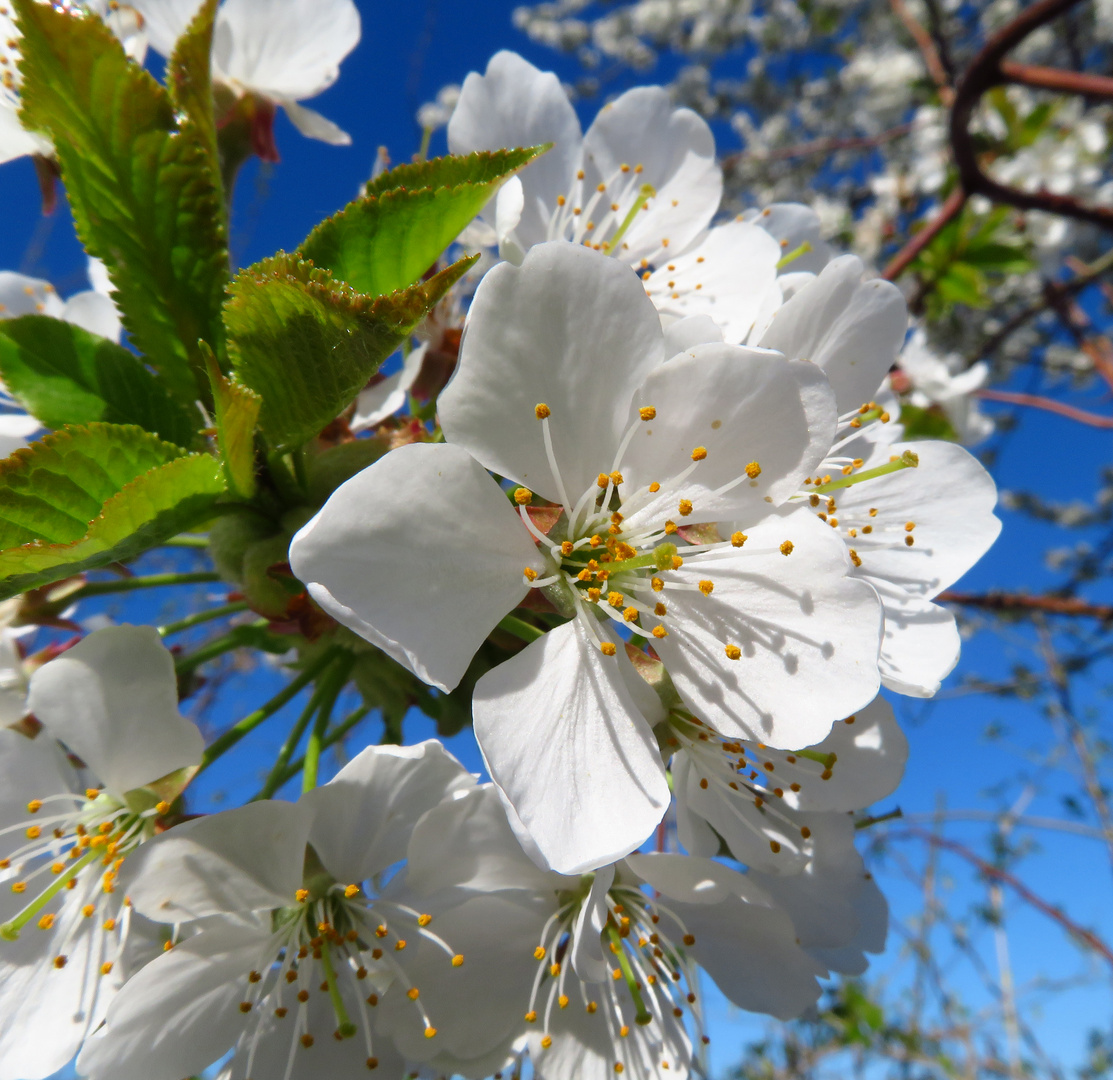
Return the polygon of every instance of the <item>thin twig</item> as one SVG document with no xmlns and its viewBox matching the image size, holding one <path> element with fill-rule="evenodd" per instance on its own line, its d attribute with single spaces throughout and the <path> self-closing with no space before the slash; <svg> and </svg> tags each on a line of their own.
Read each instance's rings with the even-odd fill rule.
<svg viewBox="0 0 1113 1080">
<path fill-rule="evenodd" d="M 1113 605 L 1087 603 L 1078 599 L 1043 595 L 1031 595 L 997 592 L 975 594 L 946 590 L 936 597 L 938 601 L 1002 612 L 1029 612 L 1037 611 L 1051 614 L 1093 618 L 1105 621 L 1113 621 Z"/>
<path fill-rule="evenodd" d="M 1043 396 L 1025 393 L 984 388 L 974 392 L 975 396 L 982 399 L 1035 408 L 1054 413 L 1083 424 L 1101 429 L 1113 429 L 1113 417 L 1089 412 Z"/>
<path fill-rule="evenodd" d="M 1058 92 L 1113 99 L 1113 78 L 1100 75 L 1007 61 L 1002 61 L 999 66 L 1002 77 L 1009 82 Z"/>
<path fill-rule="evenodd" d="M 881 277 L 893 282 L 909 265 L 961 211 L 966 203 L 967 195 L 961 186 L 956 186 L 948 196 L 934 218 L 914 235 L 889 262 Z"/>
<path fill-rule="evenodd" d="M 950 107 L 954 100 L 955 93 L 945 65 L 931 35 L 916 19 L 903 0 L 890 0 L 890 5 L 916 44 L 923 58 L 929 74 L 935 84 L 941 100 L 945 106 Z"/>
</svg>

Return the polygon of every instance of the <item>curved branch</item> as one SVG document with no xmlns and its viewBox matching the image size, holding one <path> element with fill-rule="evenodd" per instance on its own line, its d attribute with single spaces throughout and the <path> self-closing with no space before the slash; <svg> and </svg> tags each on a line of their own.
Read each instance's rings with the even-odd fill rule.
<svg viewBox="0 0 1113 1080">
<path fill-rule="evenodd" d="M 999 66 L 1002 77 L 1008 82 L 1053 91 L 1091 97 L 1101 97 L 1113 99 L 1113 78 L 1106 76 L 1007 61 L 1002 61 Z"/>
</svg>

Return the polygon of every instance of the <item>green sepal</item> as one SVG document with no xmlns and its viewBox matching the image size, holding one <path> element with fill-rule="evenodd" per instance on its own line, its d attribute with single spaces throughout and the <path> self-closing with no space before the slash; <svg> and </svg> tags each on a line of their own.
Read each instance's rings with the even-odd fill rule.
<svg viewBox="0 0 1113 1080">
<path fill-rule="evenodd" d="M 368 185 L 366 194 L 317 226 L 302 245 L 299 253 L 366 295 L 379 296 L 402 289 L 418 280 L 489 201 L 503 181 L 545 150 L 546 146 L 440 158 L 418 164 L 407 164 L 387 172 Z"/>
<path fill-rule="evenodd" d="M 195 443 L 201 419 L 170 396 L 163 382 L 126 348 L 63 320 L 37 314 L 0 322 L 0 376 L 10 392 L 28 412 L 50 428 L 101 421 L 118 424 L 134 424 L 182 447 Z"/>
<path fill-rule="evenodd" d="M 276 446 L 295 447 L 311 439 L 347 407 L 379 367 L 456 281 L 474 264 L 475 258 L 461 260 L 427 280 L 391 295 L 372 298 L 360 294 L 325 271 L 284 252 L 242 271 L 231 284 L 225 311 L 229 357 L 238 380 L 263 398 L 258 422 L 263 433 Z"/>
</svg>

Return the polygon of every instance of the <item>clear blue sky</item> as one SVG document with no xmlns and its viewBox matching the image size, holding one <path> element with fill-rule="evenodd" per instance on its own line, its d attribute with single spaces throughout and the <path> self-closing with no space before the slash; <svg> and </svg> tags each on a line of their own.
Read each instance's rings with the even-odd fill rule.
<svg viewBox="0 0 1113 1080">
<path fill-rule="evenodd" d="M 281 117 L 276 131 L 283 162 L 273 169 L 246 168 L 237 193 L 233 226 L 235 260 L 244 265 L 279 248 L 294 248 L 318 220 L 345 204 L 368 174 L 380 143 L 399 161 L 411 155 L 420 140 L 413 113 L 446 82 L 459 82 L 498 48 L 514 47 L 538 64 L 574 77 L 576 64 L 528 43 L 511 25 L 512 0 L 419 0 L 406 4 L 361 2 L 363 42 L 345 63 L 338 84 L 311 104 L 353 134 L 353 146 L 336 149 L 305 140 Z M 897 702 L 914 747 L 908 775 L 898 795 L 881 809 L 898 804 L 908 813 L 929 813 L 943 790 L 948 807 L 985 808 L 999 804 L 990 790 L 1000 786 L 1007 804 L 1033 767 L 1017 754 L 982 737 L 988 724 L 1000 722 L 1010 731 L 1009 742 L 1038 751 L 1045 730 L 1026 706 L 946 691 L 935 703 Z M 1053 417 L 1028 412 L 1014 431 L 990 441 L 999 452 L 993 471 L 1003 487 L 1032 487 L 1051 499 L 1087 498 L 1094 490 L 1100 468 L 1110 461 L 1108 436 Z M 0 266 L 51 279 L 65 296 L 84 287 L 82 259 L 63 205 L 50 220 L 40 218 L 37 187 L 29 161 L 18 162 L 0 168 L 0 194 L 7 209 L 6 227 L 0 235 Z M 1053 834 L 1040 836 L 1039 878 L 1047 898 L 1064 903 L 1080 921 L 1110 930 L 1110 874 L 1099 845 Z M 1045 547 L 1063 540 L 1050 528 L 1005 513 L 1005 531 L 991 555 L 960 587 L 1042 590 L 1058 580 L 1040 561 Z M 1073 970 L 1073 952 L 1057 930 L 1009 898 L 1007 910 L 1014 941 L 1017 981 Z M 1086 1028 L 1109 1020 L 1109 995 L 1088 989 L 1055 996 L 1042 1017 L 1029 1016 L 1067 1061 L 1077 1060 Z M 203 783 L 198 808 L 217 808 L 226 797 L 242 797 L 255 788 L 254 775 L 281 742 L 281 723 L 259 732 Z M 955 687 L 963 671 L 1004 678 L 1013 659 L 997 635 L 982 633 L 969 642 L 960 669 L 947 685 Z M 221 725 L 248 711 L 272 676 L 256 674 L 230 681 L 220 714 L 209 717 Z M 728 1067 L 742 1030 L 734 1024 L 735 1017 L 721 1001 L 711 1010 L 716 1068 Z M 125 605 L 101 604 L 121 617 L 157 621 L 162 600 L 153 596 Z M 913 910 L 917 902 L 895 871 L 882 876 L 898 914 Z M 960 875 L 953 886 L 956 906 L 979 902 L 985 894 Z M 480 767 L 470 733 L 465 732 L 452 747 L 470 767 Z M 1042 798 L 1029 809 L 1032 814 L 1062 815 L 1054 798 Z M 415 716 L 406 732 L 410 741 L 431 732 L 427 722 Z M 1109 406 L 1088 392 L 1075 399 L 1089 408 Z M 901 945 L 894 935 L 889 954 L 878 966 L 889 968 Z M 1009 385 L 1029 390 L 1029 376 L 1021 374 Z M 1096 685 L 1083 704 L 1101 704 Z M 964 834 L 974 842 L 981 827 L 973 824 Z M 367 739 L 378 740 L 375 723 L 368 723 Z M 1012 652 L 1022 655 L 1020 636 Z"/>
</svg>

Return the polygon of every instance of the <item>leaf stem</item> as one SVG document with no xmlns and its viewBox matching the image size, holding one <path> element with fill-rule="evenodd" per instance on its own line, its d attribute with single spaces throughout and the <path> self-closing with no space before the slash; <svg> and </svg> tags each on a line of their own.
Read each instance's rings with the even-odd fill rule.
<svg viewBox="0 0 1113 1080">
<path fill-rule="evenodd" d="M 238 631 L 246 628 L 238 627 L 200 647 L 194 652 L 177 660 L 175 665 L 178 675 L 189 673 L 205 663 L 247 643 Z M 265 617 L 248 625 L 253 628 L 265 627 L 269 621 Z"/>
<path fill-rule="evenodd" d="M 246 601 L 238 601 L 202 611 L 192 615 L 164 625 L 158 628 L 160 635 L 164 638 L 216 619 L 241 612 L 247 609 L 248 605 Z"/>
<path fill-rule="evenodd" d="M 347 680 L 355 659 L 352 654 L 347 654 L 329 676 L 327 687 L 322 698 L 319 711 L 308 741 L 302 769 L 303 775 L 303 793 L 311 790 L 317 786 L 320 758 L 324 735 L 330 721 L 333 708 Z"/>
<path fill-rule="evenodd" d="M 340 723 L 327 732 L 321 742 L 321 750 L 324 751 L 339 741 L 371 712 L 371 705 L 362 705 L 351 713 Z M 306 758 L 302 756 L 288 765 L 278 782 L 279 788 L 302 770 Z"/>
<path fill-rule="evenodd" d="M 513 615 L 507 615 L 497 624 L 499 628 L 526 642 L 531 642 L 542 636 L 545 631 L 536 627 Z"/>
<path fill-rule="evenodd" d="M 210 571 L 202 572 L 168 573 L 122 578 L 110 581 L 87 583 L 66 598 L 68 602 L 72 603 L 95 596 L 119 593 L 164 586 L 185 585 L 216 582 L 221 580 L 220 575 Z"/>
</svg>

